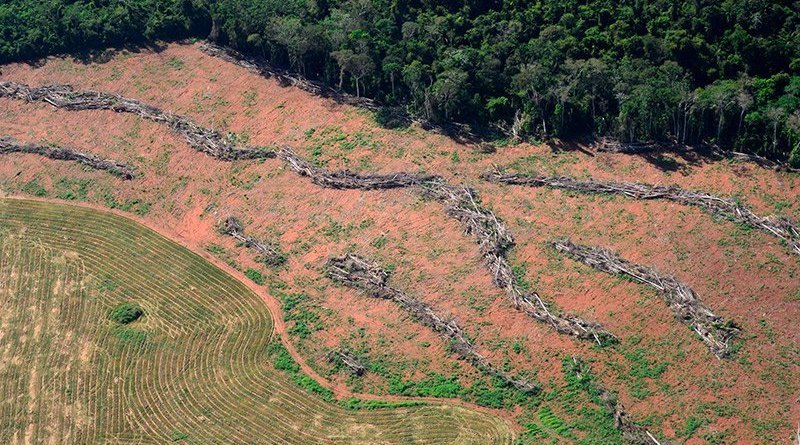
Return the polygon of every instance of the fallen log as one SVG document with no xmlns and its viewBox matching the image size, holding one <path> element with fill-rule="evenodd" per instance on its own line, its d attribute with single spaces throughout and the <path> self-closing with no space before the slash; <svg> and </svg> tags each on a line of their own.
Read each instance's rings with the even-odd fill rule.
<svg viewBox="0 0 800 445">
<path fill-rule="evenodd" d="M 183 136 L 192 147 L 220 160 L 231 161 L 235 160 L 271 158 L 275 156 L 274 151 L 253 147 L 239 148 L 228 137 L 224 137 L 215 130 L 206 128 L 185 117 L 166 112 L 156 107 L 134 99 L 115 94 L 95 91 L 76 91 L 69 85 L 51 85 L 35 87 L 3 80 L 0 84 L 0 97 L 22 100 L 28 102 L 45 102 L 57 108 L 68 110 L 108 110 L 135 114 L 143 118 L 168 125 L 174 132 Z"/>
<path fill-rule="evenodd" d="M 366 367 L 359 358 L 350 352 L 345 350 L 339 350 L 335 351 L 331 351 L 328 355 L 329 362 L 334 362 L 338 360 L 348 368 L 349 368 L 352 374 L 358 376 L 362 376 L 366 371 Z"/>
<path fill-rule="evenodd" d="M 342 256 L 330 258 L 325 267 L 327 275 L 335 281 L 362 290 L 372 297 L 394 301 L 422 323 L 435 331 L 448 340 L 453 351 L 462 359 L 470 362 L 483 372 L 500 379 L 504 382 L 522 391 L 530 393 L 538 392 L 541 388 L 538 384 L 522 379 L 515 378 L 491 364 L 488 360 L 476 351 L 472 343 L 453 319 L 446 319 L 437 314 L 431 307 L 387 284 L 389 274 L 377 264 L 371 262 L 364 258 L 354 254 L 346 254 Z"/>
<path fill-rule="evenodd" d="M 20 143 L 10 137 L 2 137 L 0 140 L 0 154 L 19 153 L 37 154 L 51 159 L 58 160 L 75 161 L 98 170 L 103 170 L 127 180 L 135 178 L 135 168 L 121 162 L 110 159 L 105 159 L 93 154 L 84 152 L 68 147 L 53 146 L 30 143 Z"/>
<path fill-rule="evenodd" d="M 225 221 L 224 232 L 239 241 L 245 246 L 254 250 L 259 254 L 256 261 L 261 261 L 270 266 L 275 266 L 284 263 L 286 259 L 282 252 L 274 246 L 266 244 L 253 237 L 245 235 L 241 223 L 235 217 L 231 216 Z"/>
<path fill-rule="evenodd" d="M 649 141 L 645 142 L 624 142 L 608 137 L 599 139 L 593 145 L 596 151 L 604 152 L 630 154 L 665 153 L 708 153 L 715 157 L 755 163 L 760 167 L 777 171 L 800 172 L 800 169 L 792 167 L 786 163 L 772 160 L 758 155 L 733 151 L 723 150 L 715 145 L 705 143 L 695 146 L 670 142 Z"/>
<path fill-rule="evenodd" d="M 651 286 L 658 290 L 677 318 L 691 327 L 707 345 L 718 358 L 727 357 L 731 353 L 729 342 L 740 330 L 732 321 L 717 315 L 699 300 L 692 289 L 672 276 L 662 274 L 651 268 L 629 262 L 608 249 L 578 245 L 566 238 L 551 243 L 558 251 L 566 254 L 576 260 L 604 272 L 630 277 L 637 281 Z"/>
<path fill-rule="evenodd" d="M 315 183 L 323 187 L 337 189 L 355 189 L 366 190 L 400 188 L 409 187 L 438 178 L 432 175 L 399 172 L 382 175 L 362 175 L 347 171 L 330 171 L 316 167 L 295 153 L 288 147 L 284 147 L 275 154 L 278 158 L 286 162 L 291 169 L 300 175 L 308 177 Z"/>
<path fill-rule="evenodd" d="M 609 414 L 613 416 L 615 428 L 621 431 L 623 438 L 632 443 L 644 445 L 670 445 L 670 442 L 663 440 L 659 440 L 646 429 L 636 424 L 616 395 L 595 383 L 589 381 L 592 387 L 591 390 Z M 571 370 L 579 380 L 586 378 L 589 373 L 584 370 L 588 367 L 583 361 L 573 355 L 572 359 Z"/>
<path fill-rule="evenodd" d="M 770 216 L 764 217 L 757 215 L 745 206 L 732 199 L 719 197 L 700 191 L 685 190 L 676 186 L 664 186 L 630 182 L 621 182 L 581 180 L 565 176 L 551 176 L 525 175 L 506 173 L 497 169 L 482 175 L 487 180 L 511 185 L 542 186 L 580 192 L 617 194 L 630 198 L 643 200 L 660 199 L 673 201 L 686 205 L 700 207 L 712 214 L 759 229 L 786 242 L 795 254 L 800 255 L 800 230 L 794 222 L 784 216 Z"/>
<path fill-rule="evenodd" d="M 481 206 L 474 192 L 470 188 L 450 185 L 439 179 L 421 184 L 423 194 L 444 204 L 448 215 L 460 221 L 468 234 L 472 234 L 477 240 L 484 263 L 492 275 L 494 283 L 506 292 L 515 307 L 533 318 L 550 326 L 559 333 L 570 335 L 583 339 L 593 340 L 602 345 L 619 342 L 617 338 L 599 324 L 584 320 L 574 315 L 559 313 L 554 310 L 535 292 L 526 292 L 521 289 L 510 265 L 507 260 L 507 252 L 514 244 L 513 238 L 501 220 L 491 211 Z"/>
</svg>

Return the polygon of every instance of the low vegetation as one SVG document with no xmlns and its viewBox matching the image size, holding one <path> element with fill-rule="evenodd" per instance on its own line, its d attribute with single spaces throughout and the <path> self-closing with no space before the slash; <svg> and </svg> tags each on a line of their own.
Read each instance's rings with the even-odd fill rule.
<svg viewBox="0 0 800 445">
<path fill-rule="evenodd" d="M 494 416 L 450 406 L 354 401 L 334 403 L 333 393 L 299 370 L 299 366 L 275 339 L 270 313 L 257 295 L 233 278 L 196 255 L 128 219 L 77 207 L 8 199 L 0 200 L 0 276 L 11 277 L 0 284 L 4 336 L 0 339 L 0 349 L 8 352 L 4 373 L 12 377 L 0 380 L 0 391 L 8 401 L 0 418 L 0 436 L 5 442 L 26 434 L 35 443 L 61 440 L 74 443 L 100 443 L 121 435 L 134 442 L 172 443 L 217 442 L 262 443 L 265 437 L 276 443 L 308 443 L 312 439 L 343 437 L 359 442 L 412 443 L 511 443 L 511 434 L 506 424 Z M 143 308 L 153 308 L 135 323 Z M 110 316 L 116 323 L 103 322 Z"/>
</svg>

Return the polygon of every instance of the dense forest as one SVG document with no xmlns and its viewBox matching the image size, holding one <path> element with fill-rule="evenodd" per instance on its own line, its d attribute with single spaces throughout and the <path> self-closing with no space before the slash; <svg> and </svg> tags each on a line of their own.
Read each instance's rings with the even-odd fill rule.
<svg viewBox="0 0 800 445">
<path fill-rule="evenodd" d="M 435 122 L 455 121 L 499 128 L 516 138 L 537 140 L 609 135 L 625 141 L 655 140 L 691 144 L 703 142 L 800 164 L 800 1 L 760 0 L 590 0 L 506 1 L 295 0 L 3 0 L 0 4 L 0 61 L 25 60 L 51 54 L 191 37 L 208 37 L 354 94 L 372 97 L 387 105 L 402 106 L 417 117 Z"/>
</svg>

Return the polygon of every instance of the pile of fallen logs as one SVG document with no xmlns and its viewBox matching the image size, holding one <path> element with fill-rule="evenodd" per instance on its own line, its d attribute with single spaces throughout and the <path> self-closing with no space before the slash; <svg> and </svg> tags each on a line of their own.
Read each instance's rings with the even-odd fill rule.
<svg viewBox="0 0 800 445">
<path fill-rule="evenodd" d="M 655 141 L 641 142 L 623 142 L 616 139 L 605 137 L 598 140 L 593 146 L 598 152 L 604 152 L 630 154 L 665 153 L 709 153 L 714 157 L 754 163 L 764 168 L 780 171 L 800 172 L 799 168 L 794 168 L 785 163 L 775 161 L 753 154 L 723 150 L 715 145 L 707 144 L 702 144 L 695 146 L 670 142 L 659 142 Z"/>
<path fill-rule="evenodd" d="M 228 161 L 244 159 L 256 159 L 274 157 L 274 151 L 253 147 L 239 148 L 228 138 L 224 137 L 216 131 L 200 126 L 188 118 L 165 112 L 158 108 L 136 100 L 115 94 L 92 91 L 77 91 L 68 85 L 52 85 L 35 87 L 3 80 L 0 84 L 0 97 L 17 99 L 29 102 L 45 102 L 57 108 L 69 110 L 108 110 L 135 114 L 146 119 L 166 124 L 175 132 L 183 136 L 192 147 L 218 159 Z"/>
<path fill-rule="evenodd" d="M 366 367 L 359 358 L 350 352 L 345 350 L 330 351 L 328 355 L 328 362 L 334 362 L 339 361 L 349 369 L 353 375 L 362 376 L 366 371 Z"/>
<path fill-rule="evenodd" d="M 500 369 L 494 366 L 484 357 L 475 351 L 474 346 L 454 320 L 441 317 L 429 306 L 395 288 L 390 287 L 387 283 L 388 273 L 377 264 L 371 262 L 355 254 L 347 254 L 340 257 L 334 257 L 329 259 L 325 267 L 327 275 L 332 279 L 340 283 L 360 289 L 374 298 L 387 299 L 395 302 L 409 312 L 412 316 L 450 341 L 451 348 L 461 358 L 470 362 L 483 372 L 496 377 L 520 390 L 527 392 L 536 392 L 541 388 L 537 384 L 529 381 L 512 377 Z"/>
<path fill-rule="evenodd" d="M 243 245 L 256 251 L 259 255 L 256 260 L 272 266 L 279 265 L 286 261 L 285 256 L 276 247 L 264 243 L 253 237 L 245 235 L 241 223 L 235 217 L 231 216 L 225 221 L 224 228 L 224 232 L 242 243 Z"/>
<path fill-rule="evenodd" d="M 501 220 L 492 212 L 479 204 L 474 192 L 470 188 L 451 186 L 440 179 L 422 184 L 424 194 L 443 203 L 446 207 L 447 214 L 461 222 L 466 232 L 476 237 L 484 262 L 491 273 L 496 285 L 504 290 L 516 307 L 535 319 L 551 326 L 559 333 L 571 335 L 583 339 L 593 340 L 602 345 L 617 342 L 617 338 L 611 333 L 598 324 L 586 321 L 574 315 L 554 313 L 536 292 L 526 292 L 521 289 L 506 258 L 507 252 L 514 244 L 514 240 Z"/>
<path fill-rule="evenodd" d="M 585 339 L 592 339 L 601 344 L 617 341 L 615 337 L 600 326 L 571 315 L 554 313 L 538 295 L 521 291 L 506 259 L 507 250 L 513 246 L 513 240 L 502 222 L 490 211 L 480 206 L 473 192 L 467 188 L 452 186 L 437 176 L 421 174 L 399 173 L 380 175 L 362 175 L 346 171 L 328 171 L 314 166 L 287 147 L 275 151 L 252 148 L 239 148 L 215 131 L 198 126 L 189 119 L 161 111 L 156 107 L 118 95 L 91 91 L 79 92 L 66 85 L 57 85 L 35 88 L 11 82 L 0 82 L 0 97 L 10 97 L 30 102 L 43 101 L 67 110 L 106 109 L 122 112 L 130 112 L 155 121 L 168 124 L 173 130 L 184 135 L 191 146 L 223 160 L 276 157 L 285 161 L 294 172 L 307 177 L 320 186 L 339 189 L 359 189 L 364 190 L 406 187 L 417 187 L 423 194 L 444 203 L 448 214 L 462 222 L 466 231 L 476 237 L 486 264 L 493 276 L 496 284 L 505 290 L 518 309 L 551 326 L 559 332 Z"/>
<path fill-rule="evenodd" d="M 291 169 L 302 176 L 308 177 L 315 183 L 323 187 L 338 189 L 356 189 L 365 190 L 399 188 L 409 187 L 438 178 L 432 175 L 416 174 L 400 172 L 381 175 L 362 175 L 347 171 L 330 171 L 316 167 L 295 153 L 288 147 L 284 147 L 275 154 L 278 158 L 285 161 Z"/>
<path fill-rule="evenodd" d="M 607 412 L 612 415 L 614 419 L 615 427 L 622 432 L 623 437 L 629 442 L 644 445 L 669 445 L 669 442 L 662 440 L 660 441 L 644 428 L 635 423 L 615 394 L 594 383 L 592 390 L 602 403 Z M 571 370 L 579 380 L 587 378 L 587 365 L 577 357 L 572 358 Z"/>
<path fill-rule="evenodd" d="M 73 148 L 26 143 L 20 143 L 10 137 L 2 137 L 0 140 L 0 154 L 19 153 L 37 154 L 51 159 L 58 160 L 76 161 L 95 169 L 108 171 L 110 173 L 128 180 L 135 178 L 135 169 L 128 165 L 118 161 L 110 159 L 105 159 L 93 154 L 79 151 Z"/>
<path fill-rule="evenodd" d="M 686 190 L 675 186 L 666 186 L 629 182 L 621 182 L 582 180 L 564 176 L 546 176 L 511 174 L 497 170 L 483 174 L 483 178 L 491 181 L 514 185 L 543 186 L 581 192 L 618 194 L 629 198 L 646 200 L 657 199 L 669 200 L 687 205 L 700 207 L 713 214 L 733 221 L 755 227 L 787 242 L 793 252 L 800 255 L 800 230 L 793 221 L 781 216 L 773 216 L 761 217 L 733 199 L 719 197 L 699 191 Z"/>
<path fill-rule="evenodd" d="M 689 325 L 702 339 L 713 353 L 719 357 L 726 357 L 730 352 L 730 340 L 739 332 L 739 328 L 731 321 L 715 314 L 697 298 L 696 294 L 690 287 L 671 276 L 661 274 L 651 268 L 629 262 L 608 249 L 578 245 L 567 239 L 562 239 L 551 242 L 555 249 L 566 254 L 576 260 L 604 272 L 626 276 L 657 289 L 678 319 Z"/>
<path fill-rule="evenodd" d="M 200 45 L 200 50 L 209 55 L 240 66 L 266 78 L 274 78 L 283 85 L 291 85 L 314 95 L 332 99 L 336 102 L 376 111 L 380 108 L 372 99 L 346 94 L 318 82 L 311 81 L 292 72 L 274 67 L 265 60 L 248 57 L 232 49 L 209 42 L 206 42 Z"/>
</svg>

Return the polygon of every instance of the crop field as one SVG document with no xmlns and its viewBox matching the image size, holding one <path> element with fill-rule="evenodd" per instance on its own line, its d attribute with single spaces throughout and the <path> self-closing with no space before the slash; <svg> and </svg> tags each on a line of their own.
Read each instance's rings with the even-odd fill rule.
<svg viewBox="0 0 800 445">
<path fill-rule="evenodd" d="M 379 114 L 207 52 L 202 43 L 185 41 L 149 48 L 108 51 L 95 58 L 50 57 L 35 64 L 3 64 L 0 76 L 0 378 L 0 443 L 168 443 L 286 443 L 483 443 L 607 445 L 642 443 L 701 445 L 791 443 L 800 422 L 800 230 L 800 174 L 740 159 L 689 151 L 607 152 L 590 143 L 493 141 L 496 152 L 413 124 L 386 127 Z M 331 276 L 330 260 L 354 255 L 377 267 L 348 269 L 347 281 Z M 523 392 L 507 382 L 524 381 L 537 390 Z M 630 429 L 614 423 L 622 406 Z"/>
<path fill-rule="evenodd" d="M 462 408 L 435 404 L 375 409 L 347 409 L 297 385 L 269 354 L 274 333 L 272 316 L 260 297 L 234 278 L 187 249 L 126 218 L 81 207 L 4 198 L 0 202 L 0 334 L 0 443 L 14 443 L 381 443 L 508 443 L 512 435 L 506 423 L 498 417 Z M 116 318 L 121 308 L 140 308 L 128 318 Z"/>
</svg>

